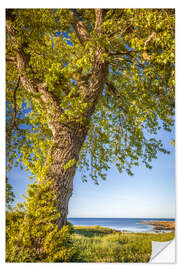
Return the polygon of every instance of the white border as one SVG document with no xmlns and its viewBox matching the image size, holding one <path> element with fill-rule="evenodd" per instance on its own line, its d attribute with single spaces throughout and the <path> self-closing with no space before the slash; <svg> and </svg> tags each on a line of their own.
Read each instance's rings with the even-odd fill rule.
<svg viewBox="0 0 180 270">
<path fill-rule="evenodd" d="M 4 261 L 5 251 L 4 249 L 5 245 L 5 210 L 4 212 L 5 206 L 5 56 L 4 58 L 5 52 L 5 34 L 4 27 L 2 28 L 4 25 L 5 20 L 5 16 L 4 12 L 1 8 L 0 11 L 0 24 L 1 28 L 0 35 L 1 39 L 0 46 L 0 64 L 1 68 L 0 81 L 0 130 L 0 180 L 1 178 L 0 187 L 0 239 L 0 262 Z"/>
<path fill-rule="evenodd" d="M 56 0 L 46 1 L 42 0 L 36 1 L 38 0 L 25 1 L 19 0 L 13 1 L 7 0 L 6 2 L 1 4 L 2 9 L 3 8 L 173 8 L 177 6 L 178 1 L 174 0 L 168 1 L 170 0 L 163 0 L 165 1 L 159 0 L 160 1 L 154 0 L 149 1 L 137 0 L 131 0 L 121 1 L 113 0 L 109 1 L 99 0 L 100 1 L 94 0 L 88 1 L 78 0 L 74 1 L 70 0 L 62 1 Z"/>
</svg>

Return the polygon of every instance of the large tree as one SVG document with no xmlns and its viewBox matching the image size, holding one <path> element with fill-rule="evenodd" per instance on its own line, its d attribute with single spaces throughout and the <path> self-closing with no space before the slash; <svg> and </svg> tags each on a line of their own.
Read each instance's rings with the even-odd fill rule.
<svg viewBox="0 0 180 270">
<path fill-rule="evenodd" d="M 36 177 L 39 185 L 50 180 L 52 184 L 51 189 L 55 191 L 56 197 L 55 202 L 57 211 L 61 213 L 58 222 L 60 228 L 66 223 L 68 204 L 73 188 L 73 180 L 77 167 L 81 168 L 83 180 L 85 181 L 88 173 L 96 184 L 98 177 L 105 179 L 107 170 L 115 163 L 119 171 L 126 170 L 128 174 L 132 175 L 131 166 L 138 166 L 141 160 L 149 169 L 151 160 L 156 157 L 158 151 L 167 152 L 160 141 L 154 136 L 161 127 L 169 131 L 173 125 L 174 106 L 175 44 L 174 40 L 175 30 L 175 17 L 173 9 L 13 9 L 7 9 L 6 14 L 7 106 L 7 155 L 8 169 L 15 164 L 23 165 Z"/>
</svg>

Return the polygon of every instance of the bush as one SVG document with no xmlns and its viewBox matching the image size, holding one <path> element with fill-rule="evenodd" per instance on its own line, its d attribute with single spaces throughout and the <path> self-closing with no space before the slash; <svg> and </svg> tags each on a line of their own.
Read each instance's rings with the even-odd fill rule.
<svg viewBox="0 0 180 270">
<path fill-rule="evenodd" d="M 70 231 L 71 234 L 75 232 L 74 227 L 72 224 L 72 222 L 71 224 L 68 220 L 66 223 L 67 226 L 68 224 Z"/>
<path fill-rule="evenodd" d="M 50 182 L 43 185 L 33 184 L 28 187 L 28 197 L 26 197 L 26 201 L 23 205 L 19 205 L 11 211 L 7 211 L 6 218 L 6 262 L 65 262 L 72 261 L 76 255 L 76 249 L 71 238 L 72 225 L 67 225 L 58 231 L 56 221 L 59 216 L 56 212 L 53 193 L 49 188 L 51 184 Z"/>
</svg>

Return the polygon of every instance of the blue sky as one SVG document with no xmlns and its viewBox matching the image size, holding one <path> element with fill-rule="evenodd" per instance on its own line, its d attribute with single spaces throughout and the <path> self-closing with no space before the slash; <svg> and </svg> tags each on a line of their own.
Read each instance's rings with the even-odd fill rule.
<svg viewBox="0 0 180 270">
<path fill-rule="evenodd" d="M 116 168 L 112 168 L 108 173 L 106 181 L 100 180 L 98 186 L 93 183 L 90 179 L 87 183 L 82 183 L 80 173 L 78 170 L 74 180 L 74 187 L 73 194 L 70 200 L 69 207 L 69 217 L 99 217 L 142 218 L 175 218 L 175 173 L 174 148 L 169 143 L 173 137 L 173 133 L 161 131 L 158 137 L 161 138 L 166 148 L 172 152 L 168 156 L 162 153 L 158 153 L 158 158 L 152 162 L 153 168 L 150 170 L 146 168 L 141 163 L 139 167 L 134 167 L 134 176 L 130 176 L 125 173 L 119 174 Z M 28 173 L 26 173 L 15 167 L 8 175 L 9 182 L 13 187 L 16 197 L 16 202 L 23 201 L 20 194 L 24 194 L 27 188 L 27 184 L 32 182 L 28 178 Z"/>
<path fill-rule="evenodd" d="M 108 172 L 107 181 L 100 181 L 99 187 L 90 181 L 87 183 L 81 183 L 79 173 L 77 173 L 74 182 L 74 190 L 69 207 L 69 216 L 74 217 L 124 217 L 164 218 L 175 218 L 175 170 L 174 149 L 169 143 L 173 137 L 173 133 L 169 133 L 164 131 L 161 131 L 158 137 L 162 139 L 166 148 L 172 152 L 168 156 L 162 153 L 158 153 L 158 158 L 152 162 L 153 169 L 149 170 L 141 164 L 139 167 L 134 168 L 134 176 L 130 176 L 125 173 L 120 174 L 115 167 Z"/>
</svg>

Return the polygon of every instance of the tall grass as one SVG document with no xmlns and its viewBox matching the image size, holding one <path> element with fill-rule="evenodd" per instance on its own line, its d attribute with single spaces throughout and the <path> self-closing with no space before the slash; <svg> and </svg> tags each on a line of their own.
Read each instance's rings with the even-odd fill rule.
<svg viewBox="0 0 180 270">
<path fill-rule="evenodd" d="M 148 262 L 151 256 L 152 248 L 152 241 L 166 241 L 170 240 L 174 238 L 174 233 L 151 234 L 147 233 L 131 233 L 117 232 L 107 228 L 103 228 L 98 226 L 92 227 L 85 227 L 75 226 L 74 232 L 72 235 L 73 240 L 77 247 L 79 254 L 75 261 L 84 262 Z"/>
</svg>

